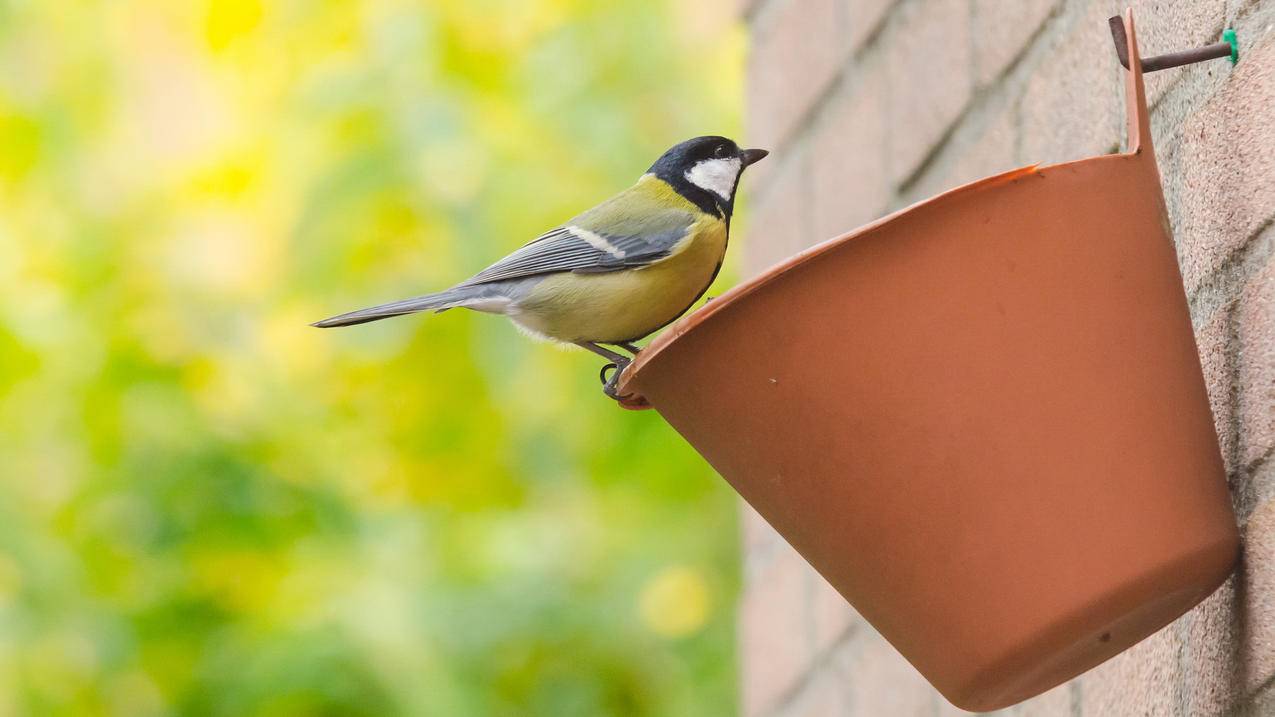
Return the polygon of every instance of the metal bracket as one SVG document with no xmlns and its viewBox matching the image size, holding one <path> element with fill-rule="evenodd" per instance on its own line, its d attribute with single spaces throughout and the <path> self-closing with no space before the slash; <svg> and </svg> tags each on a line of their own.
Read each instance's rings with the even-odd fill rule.
<svg viewBox="0 0 1275 717">
<path fill-rule="evenodd" d="M 1224 41 L 1199 48 L 1142 59 L 1141 64 L 1144 73 L 1192 64 L 1208 60 L 1229 57 L 1233 66 L 1238 60 L 1238 41 L 1234 29 L 1227 29 L 1223 34 Z M 1129 69 L 1127 41 L 1123 20 L 1119 15 L 1108 19 L 1119 62 L 1125 69 Z"/>
</svg>

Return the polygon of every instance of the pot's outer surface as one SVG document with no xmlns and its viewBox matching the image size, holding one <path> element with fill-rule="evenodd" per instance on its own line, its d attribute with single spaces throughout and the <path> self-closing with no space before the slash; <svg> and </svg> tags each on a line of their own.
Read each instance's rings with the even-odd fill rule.
<svg viewBox="0 0 1275 717">
<path fill-rule="evenodd" d="M 1238 537 L 1154 159 L 1139 63 L 1127 75 L 1131 153 L 1021 170 L 963 187 L 806 252 L 714 301 L 661 336 L 626 372 L 622 389 L 642 395 L 949 700 L 969 710 L 995 709 L 1029 698 L 1104 661 L 1172 621 L 1215 589 L 1234 567 Z M 1131 14 L 1125 18 L 1131 57 L 1138 58 Z"/>
</svg>

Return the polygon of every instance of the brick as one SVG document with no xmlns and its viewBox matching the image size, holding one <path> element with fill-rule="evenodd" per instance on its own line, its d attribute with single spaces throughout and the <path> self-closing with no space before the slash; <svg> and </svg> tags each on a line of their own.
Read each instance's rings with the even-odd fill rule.
<svg viewBox="0 0 1275 717">
<path fill-rule="evenodd" d="M 1268 501 L 1275 500 L 1275 456 L 1261 462 L 1251 468 L 1245 476 L 1252 494 L 1254 507 Z M 1251 509 L 1242 514 L 1246 522 L 1254 511 Z"/>
<path fill-rule="evenodd" d="M 1235 397 L 1232 389 L 1234 380 L 1233 374 L 1234 368 L 1229 346 L 1232 310 L 1229 306 L 1222 306 L 1205 325 L 1196 332 L 1196 341 L 1220 447 L 1228 475 L 1232 475 L 1236 441 L 1235 423 L 1236 417 Z"/>
<path fill-rule="evenodd" d="M 1182 662 L 1185 672 L 1182 679 L 1186 715 L 1223 714 L 1236 704 L 1243 693 L 1243 673 L 1239 648 L 1242 632 L 1239 620 L 1241 608 L 1237 598 L 1236 581 L 1233 577 L 1189 613 L 1181 622 L 1185 630 L 1185 648 Z"/>
<path fill-rule="evenodd" d="M 1182 143 L 1177 152 L 1179 169 L 1172 203 L 1184 279 L 1188 292 L 1195 292 L 1206 276 L 1223 264 L 1227 257 L 1244 245 L 1275 213 L 1275 126 L 1270 120 L 1270 108 L 1275 106 L 1275 33 L 1268 33 L 1261 43 L 1249 50 L 1221 90 L 1188 118 L 1182 129 Z"/>
<path fill-rule="evenodd" d="M 1072 717 L 1073 687 L 1070 683 L 1066 683 L 1013 707 L 1006 711 L 1011 717 Z"/>
<path fill-rule="evenodd" d="M 1124 137 L 1123 75 L 1114 60 L 1105 18 L 1133 2 L 1145 56 L 1213 42 L 1228 17 L 1240 22 L 1245 58 L 1235 70 L 1219 62 L 1147 76 L 1163 177 L 1186 284 L 1204 320 L 1195 333 L 1220 443 L 1247 517 L 1243 570 L 1183 619 L 1083 677 L 997 714 L 1005 717 L 1275 715 L 1275 413 L 1275 265 L 1249 241 L 1275 218 L 1275 124 L 1267 119 L 1275 100 L 1275 32 L 1260 32 L 1275 15 L 1275 0 L 1024 0 L 1010 4 L 986 0 L 836 0 L 734 0 L 750 10 L 755 39 L 750 65 L 750 143 L 780 151 L 751 174 L 745 189 L 760 191 L 746 202 L 745 271 L 753 274 L 811 244 L 870 221 L 889 207 L 1025 163 L 1059 161 L 1099 154 L 1121 145 Z M 750 509 L 745 508 L 742 525 L 749 566 L 739 616 L 744 712 L 777 717 L 822 717 L 834 715 L 959 715 Z"/>
<path fill-rule="evenodd" d="M 751 17 L 760 3 L 760 0 L 734 0 L 734 12 L 737 17 L 747 19 Z"/>
<path fill-rule="evenodd" d="M 792 548 L 784 548 L 775 555 L 758 575 L 747 583 L 739 611 L 742 685 L 742 700 L 745 715 L 761 715 L 778 703 L 781 697 L 796 685 L 810 661 L 810 647 L 806 629 L 808 604 L 804 580 L 805 562 Z"/>
<path fill-rule="evenodd" d="M 839 0 L 774 0 L 760 9 L 754 24 L 753 46 L 748 61 L 748 106 L 749 136 L 761 146 L 771 149 L 779 148 L 827 87 L 846 58 L 848 51 L 841 33 L 843 9 Z"/>
<path fill-rule="evenodd" d="M 852 714 L 846 693 L 846 681 L 843 675 L 829 665 L 822 665 L 815 669 L 802 692 L 793 701 L 790 707 L 782 712 L 783 717 L 841 717 Z"/>
<path fill-rule="evenodd" d="M 1269 717 L 1275 714 L 1275 683 L 1268 686 L 1252 698 L 1243 710 L 1237 712 L 1235 717 Z"/>
<path fill-rule="evenodd" d="M 763 554 L 770 555 L 772 551 L 785 542 L 762 516 L 745 501 L 740 498 L 740 520 L 743 536 L 745 551 L 749 556 Z"/>
<path fill-rule="evenodd" d="M 1193 0 L 1186 2 L 1178 0 L 1120 0 L 1110 14 L 1122 13 L 1125 6 L 1134 8 L 1139 43 L 1142 56 L 1148 57 L 1187 49 L 1218 41 L 1226 18 L 1226 0 Z M 1144 75 L 1149 104 L 1155 104 L 1174 83 L 1184 80 L 1190 73 L 1207 72 L 1207 66 L 1183 70 L 1158 72 Z"/>
<path fill-rule="evenodd" d="M 1208 102 L 1226 83 L 1233 70 L 1226 61 L 1212 61 L 1146 75 L 1147 93 L 1151 111 L 1153 141 L 1161 160 L 1162 173 L 1166 166 L 1165 160 L 1173 156 L 1183 139 L 1182 131 L 1187 118 Z M 1175 51 L 1184 47 L 1194 47 L 1217 41 L 1220 36 L 1221 18 L 1214 17 L 1215 3 L 1223 0 L 1206 0 L 1199 3 L 1172 3 L 1164 9 L 1166 15 L 1178 17 L 1180 21 L 1162 21 L 1158 18 L 1139 15 L 1139 37 L 1145 56 Z M 1205 24 L 1219 23 L 1214 30 L 1197 29 L 1201 21 Z M 1166 194 L 1173 192 L 1172 184 L 1166 184 Z M 1165 173 L 1166 180 L 1177 174 L 1173 173 Z"/>
<path fill-rule="evenodd" d="M 813 648 L 816 653 L 821 653 L 837 642 L 859 618 L 857 611 L 824 578 L 811 568 L 808 573 L 813 636 Z"/>
<path fill-rule="evenodd" d="M 846 40 L 851 50 L 858 50 L 881 25 L 886 16 L 889 9 L 895 4 L 895 0 L 844 0 L 846 8 Z"/>
<path fill-rule="evenodd" d="M 949 188 L 1012 169 L 1018 166 L 1015 157 L 1017 130 L 1012 112 L 1007 108 L 995 115 L 978 138 L 972 142 L 969 151 L 963 153 L 952 168 L 947 183 Z"/>
<path fill-rule="evenodd" d="M 1250 465 L 1270 452 L 1275 443 L 1275 257 L 1270 257 L 1265 267 L 1244 287 L 1235 312 L 1237 345 L 1237 411 L 1240 430 L 1238 442 L 1239 459 L 1242 467 Z"/>
<path fill-rule="evenodd" d="M 937 697 L 934 690 L 924 679 L 886 640 L 873 630 L 866 629 L 855 633 L 854 637 L 834 652 L 835 662 L 848 682 L 849 700 L 856 716 L 931 717 L 935 709 Z"/>
<path fill-rule="evenodd" d="M 1056 0 L 1020 0 L 1008 3 L 1001 0 L 973 0 L 973 58 L 977 83 L 981 86 L 989 85 L 1007 69 L 1011 62 L 1023 52 L 1036 32 L 1050 15 L 1056 5 Z"/>
<path fill-rule="evenodd" d="M 1242 563 L 1244 640 L 1241 663 L 1244 667 L 1244 686 L 1246 691 L 1255 690 L 1275 677 L 1275 501 L 1268 500 L 1255 510 L 1246 525 L 1244 558 Z"/>
<path fill-rule="evenodd" d="M 790 256 L 813 241 L 809 222 L 810 212 L 809 169 L 805 152 L 799 149 L 786 156 L 758 197 L 749 205 L 753 207 L 748 223 L 743 268 L 746 276 L 756 275 L 775 263 Z"/>
<path fill-rule="evenodd" d="M 889 83 L 888 106 L 890 133 L 891 177 L 897 184 L 912 175 L 961 113 L 971 98 L 973 89 L 969 31 L 969 8 L 967 0 L 926 0 L 905 5 L 887 30 L 891 39 L 885 51 L 885 72 Z"/>
<path fill-rule="evenodd" d="M 1262 0 L 1227 0 L 1227 18 L 1234 18 L 1251 7 L 1260 3 Z"/>
<path fill-rule="evenodd" d="M 1007 103 L 995 111 L 982 125 L 969 132 L 963 126 L 957 133 L 952 144 L 905 195 L 906 203 L 920 201 L 972 181 L 1012 169 L 1017 166 L 1015 153 L 1017 132 L 1013 108 Z"/>
<path fill-rule="evenodd" d="M 1082 678 L 1081 693 L 1082 714 L 1109 717 L 1156 717 L 1176 714 L 1180 676 L 1178 659 L 1181 642 L 1175 625 L 1171 625 L 1088 673 Z"/>
<path fill-rule="evenodd" d="M 812 133 L 812 144 L 817 150 L 812 157 L 812 239 L 818 241 L 839 235 L 881 216 L 888 205 L 892 194 L 886 160 L 885 89 L 882 74 L 874 68 L 867 68 L 859 74 L 861 81 L 858 86 L 836 92 Z"/>
<path fill-rule="evenodd" d="M 1106 152 L 1122 142 L 1124 133 L 1123 71 L 1117 62 L 1111 61 L 1112 43 L 1106 24 L 1109 13 L 1105 3 L 1093 3 L 1040 62 L 1037 71 L 1028 79 L 1020 107 L 1020 126 L 1022 135 L 1019 164 L 1050 163 L 1081 158 Z"/>
</svg>

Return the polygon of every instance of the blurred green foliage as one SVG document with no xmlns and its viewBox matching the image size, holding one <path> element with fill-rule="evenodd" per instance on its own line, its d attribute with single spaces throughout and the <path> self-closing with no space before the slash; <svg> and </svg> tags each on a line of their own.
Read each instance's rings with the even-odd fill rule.
<svg viewBox="0 0 1275 717">
<path fill-rule="evenodd" d="M 0 0 L 0 715 L 722 715 L 734 713 L 733 601 L 738 581 L 733 497 L 721 481 L 655 414 L 620 411 L 599 393 L 597 358 L 528 341 L 502 320 L 460 311 L 324 332 L 306 324 L 332 313 L 441 288 L 631 182 L 666 147 L 694 134 L 735 132 L 741 42 L 730 22 L 730 2 L 534 0 L 346 1 Z"/>
</svg>

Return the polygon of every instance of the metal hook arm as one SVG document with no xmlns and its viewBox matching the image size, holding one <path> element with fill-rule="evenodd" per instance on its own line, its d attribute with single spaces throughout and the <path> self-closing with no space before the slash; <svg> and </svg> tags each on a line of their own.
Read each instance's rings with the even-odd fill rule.
<svg viewBox="0 0 1275 717">
<path fill-rule="evenodd" d="M 1225 41 L 1194 49 L 1142 59 L 1142 71 L 1146 73 L 1225 57 L 1230 57 L 1233 65 L 1238 58 L 1238 45 L 1234 31 L 1228 30 L 1224 35 Z M 1127 41 L 1123 19 L 1119 15 L 1109 18 L 1109 23 L 1119 61 L 1125 69 L 1129 69 Z"/>
</svg>

